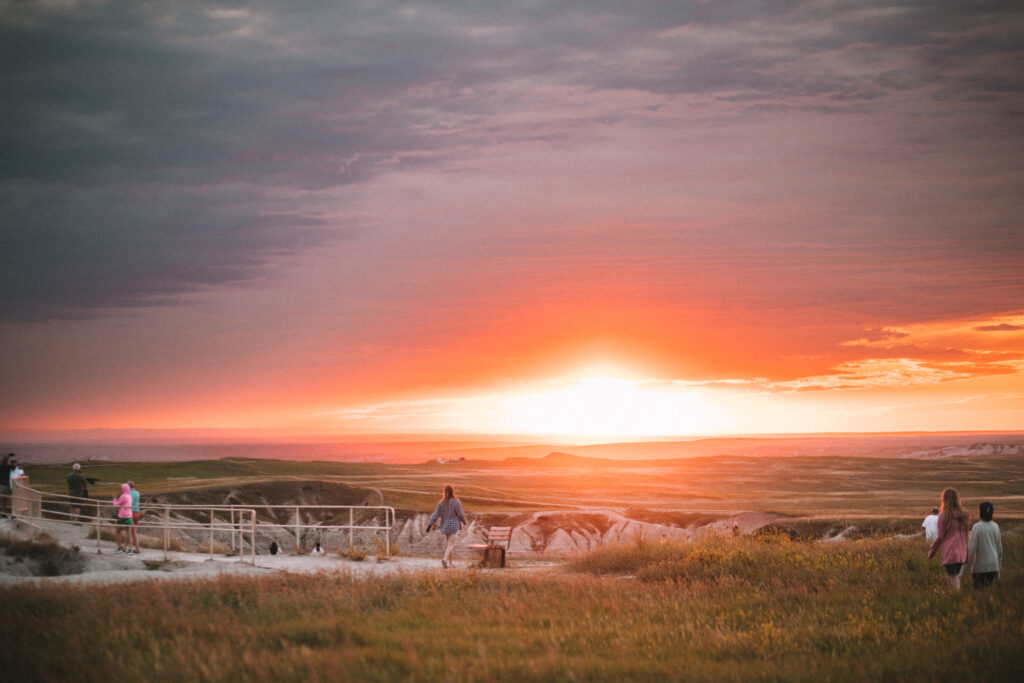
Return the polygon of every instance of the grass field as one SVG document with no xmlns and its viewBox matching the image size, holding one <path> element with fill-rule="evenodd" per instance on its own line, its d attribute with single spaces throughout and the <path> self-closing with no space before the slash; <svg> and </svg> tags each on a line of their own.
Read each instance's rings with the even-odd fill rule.
<svg viewBox="0 0 1024 683">
<path fill-rule="evenodd" d="M 784 536 L 711 538 L 688 544 L 638 542 L 585 555 L 549 575 L 456 572 L 358 580 L 344 575 L 292 576 L 183 583 L 145 582 L 101 587 L 21 586 L 0 590 L 4 616 L 0 629 L 9 656 L 4 658 L 3 680 L 304 681 L 485 680 L 508 681 L 626 680 L 827 681 L 900 680 L 1017 681 L 1024 675 L 1024 549 L 1018 533 L 1007 533 L 1004 574 L 996 585 L 982 592 L 967 586 L 958 595 L 944 593 L 938 563 L 926 561 L 920 539 L 865 540 L 838 544 L 795 542 Z"/>
<path fill-rule="evenodd" d="M 643 542 L 602 548 L 549 571 L 459 572 L 359 579 L 343 575 L 291 576 L 178 583 L 149 582 L 91 587 L 22 585 L 0 589 L 1 635 L 9 646 L 0 678 L 15 681 L 133 678 L 158 681 L 475 680 L 946 680 L 1019 681 L 1024 673 L 1024 461 L 1012 456 L 946 459 L 719 456 L 669 462 L 600 463 L 575 460 L 404 465 L 235 459 L 197 462 L 89 464 L 86 474 L 103 480 L 93 487 L 94 497 L 112 495 L 118 482 L 133 478 L 145 495 L 187 491 L 195 498 L 243 483 L 260 482 L 260 490 L 284 492 L 301 481 L 324 482 L 356 499 L 363 491 L 379 491 L 386 503 L 408 514 L 431 510 L 445 481 L 453 483 L 471 515 L 536 510 L 621 508 L 637 518 L 680 525 L 706 522 L 727 511 L 766 510 L 788 515 L 757 537 L 710 537 L 690 543 Z M 945 486 L 957 486 L 972 513 L 982 499 L 994 501 L 1006 548 L 1003 576 L 991 590 L 945 594 L 938 561 L 928 562 L 921 538 L 893 538 L 894 534 L 914 532 Z M 68 468 L 37 466 L 30 470 L 33 486 L 62 493 Z M 812 540 L 856 522 L 859 540 L 828 544 Z"/>
<path fill-rule="evenodd" d="M 769 510 L 793 515 L 834 517 L 881 516 L 917 519 L 938 503 L 941 489 L 955 485 L 973 510 L 982 499 L 992 501 L 1003 518 L 1024 518 L 1024 458 L 1015 455 L 933 460 L 858 457 L 846 458 L 819 456 L 771 457 L 713 456 L 665 463 L 658 462 L 553 466 L 539 461 L 514 463 L 471 461 L 449 464 L 390 465 L 374 463 L 306 462 L 242 459 L 160 463 L 107 463 L 86 465 L 85 473 L 102 480 L 91 487 L 92 497 L 112 497 L 122 481 L 133 479 L 144 495 L 200 487 L 258 481 L 311 480 L 342 483 L 380 490 L 386 504 L 402 510 L 430 510 L 434 506 L 444 483 L 453 483 L 470 512 L 600 507 L 695 511 Z M 29 469 L 33 486 L 58 493 L 66 492 L 67 468 L 43 464 Z"/>
</svg>

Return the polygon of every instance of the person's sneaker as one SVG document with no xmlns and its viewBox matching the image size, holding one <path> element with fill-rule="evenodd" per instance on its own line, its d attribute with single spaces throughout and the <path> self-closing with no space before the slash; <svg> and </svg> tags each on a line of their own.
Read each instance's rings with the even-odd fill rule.
<svg viewBox="0 0 1024 683">
<path fill-rule="evenodd" d="M 126 551 L 127 556 L 128 555 L 133 555 L 134 553 L 134 551 L 130 549 Z"/>
<path fill-rule="evenodd" d="M 447 561 L 443 560 L 442 561 L 442 567 L 446 569 L 448 568 L 448 564 Z"/>
<path fill-rule="evenodd" d="M 119 548 L 114 551 L 115 554 L 121 553 L 125 552 L 120 548 Z"/>
</svg>

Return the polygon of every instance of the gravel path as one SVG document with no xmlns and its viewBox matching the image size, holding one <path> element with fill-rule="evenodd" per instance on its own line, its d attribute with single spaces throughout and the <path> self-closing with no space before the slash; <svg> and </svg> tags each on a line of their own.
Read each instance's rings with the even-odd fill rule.
<svg viewBox="0 0 1024 683">
<path fill-rule="evenodd" d="M 141 580 L 201 579 L 230 575 L 254 576 L 281 572 L 301 574 L 346 573 L 357 576 L 382 575 L 423 572 L 465 571 L 478 558 L 456 557 L 454 569 L 442 570 L 439 558 L 395 556 L 390 560 L 377 561 L 372 555 L 359 563 L 336 555 L 313 556 L 307 555 L 257 555 L 254 567 L 250 555 L 243 558 L 194 553 L 145 549 L 131 556 L 116 552 L 115 543 L 101 541 L 98 554 L 95 541 L 82 542 L 83 528 L 64 524 L 47 524 L 44 534 L 68 548 L 78 544 L 84 565 L 82 573 L 50 577 L 32 576 L 27 565 L 0 553 L 0 586 L 30 583 L 44 585 L 56 583 L 93 584 Z M 473 570 L 508 574 L 526 571 L 550 570 L 558 567 L 557 562 L 516 562 L 514 567 L 504 570 L 499 569 Z M 20 527 L 7 517 L 0 520 L 0 535 L 18 539 L 28 539 L 39 532 L 34 529 Z"/>
</svg>

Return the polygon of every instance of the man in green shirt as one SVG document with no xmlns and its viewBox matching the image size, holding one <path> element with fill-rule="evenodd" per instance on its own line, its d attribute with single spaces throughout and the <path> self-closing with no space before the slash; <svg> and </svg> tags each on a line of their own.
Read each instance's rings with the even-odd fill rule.
<svg viewBox="0 0 1024 683">
<path fill-rule="evenodd" d="M 82 475 L 80 464 L 76 463 L 73 466 L 73 471 L 67 476 L 68 490 L 68 495 L 73 498 L 81 499 L 86 497 L 86 478 Z M 72 521 L 77 521 L 79 517 L 81 510 L 80 504 L 76 501 L 72 501 L 69 506 L 69 511 Z"/>
</svg>

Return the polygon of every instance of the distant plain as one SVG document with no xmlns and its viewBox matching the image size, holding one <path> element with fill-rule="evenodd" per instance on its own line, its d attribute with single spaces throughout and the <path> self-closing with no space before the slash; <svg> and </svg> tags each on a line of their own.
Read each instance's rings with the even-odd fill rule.
<svg viewBox="0 0 1024 683">
<path fill-rule="evenodd" d="M 407 444 L 404 457 L 418 459 L 410 463 L 320 461 L 235 457 L 212 460 L 139 462 L 85 461 L 84 472 L 100 480 L 91 488 L 94 497 L 113 496 L 120 482 L 133 478 L 143 495 L 256 482 L 274 482 L 304 480 L 336 482 L 379 491 L 384 503 L 399 509 L 399 517 L 433 508 L 444 484 L 451 482 L 471 513 L 541 510 L 646 510 L 667 520 L 681 513 L 733 513 L 743 511 L 768 511 L 798 518 L 889 519 L 917 522 L 939 503 L 940 492 L 949 485 L 959 490 L 967 507 L 975 512 L 982 499 L 992 501 L 1003 520 L 1024 518 L 1024 456 L 1019 452 L 1024 436 L 919 435 L 833 438 L 793 438 L 565 447 L 541 444 L 514 446 L 490 444 L 459 449 L 450 444 L 420 451 Z M 64 492 L 69 463 L 30 464 L 27 470 L 34 486 L 57 493 Z M 288 448 L 278 445 L 278 452 L 287 457 Z"/>
</svg>

